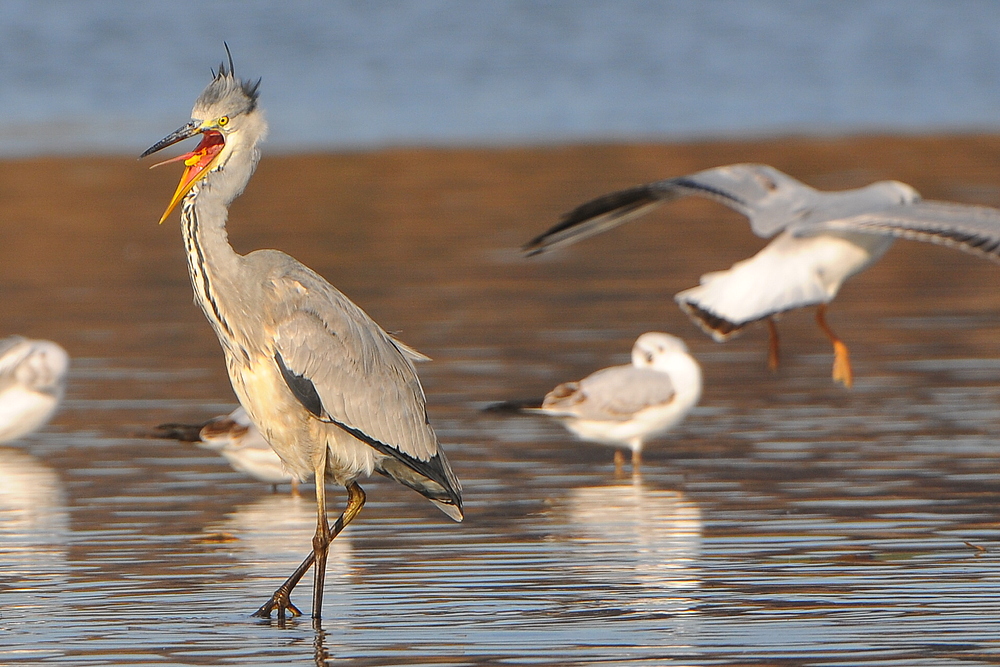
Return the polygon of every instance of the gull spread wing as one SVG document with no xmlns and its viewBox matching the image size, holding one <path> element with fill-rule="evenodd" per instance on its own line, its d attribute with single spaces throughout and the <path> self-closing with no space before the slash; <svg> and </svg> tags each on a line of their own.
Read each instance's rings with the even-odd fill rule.
<svg viewBox="0 0 1000 667">
<path fill-rule="evenodd" d="M 924 200 L 909 205 L 888 207 L 875 211 L 829 221 L 821 225 L 825 229 L 840 231 L 854 231 L 883 234 L 951 246 L 1000 263 L 1000 209 L 954 203 Z"/>
<path fill-rule="evenodd" d="M 584 238 L 606 231 L 643 215 L 659 205 L 687 195 L 699 195 L 726 205 L 749 218 L 753 232 L 765 239 L 781 231 L 801 215 L 823 202 L 823 194 L 768 165 L 752 164 L 736 164 L 705 170 L 691 175 L 663 180 L 608 194 L 583 204 L 566 214 L 559 223 L 524 246 L 523 250 L 529 256 L 551 249 L 571 244 Z"/>
</svg>

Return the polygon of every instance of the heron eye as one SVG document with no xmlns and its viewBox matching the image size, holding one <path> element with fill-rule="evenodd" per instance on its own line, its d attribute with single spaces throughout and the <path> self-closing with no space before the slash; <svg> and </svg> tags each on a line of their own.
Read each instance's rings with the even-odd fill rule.
<svg viewBox="0 0 1000 667">
<path fill-rule="evenodd" d="M 229 120 L 229 116 L 223 116 L 218 119 L 217 124 L 221 127 L 223 127 L 228 124 Z"/>
</svg>

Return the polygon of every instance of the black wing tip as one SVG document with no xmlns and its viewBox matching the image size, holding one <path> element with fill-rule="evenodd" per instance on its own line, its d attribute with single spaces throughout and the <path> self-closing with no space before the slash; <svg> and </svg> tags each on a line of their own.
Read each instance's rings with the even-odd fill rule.
<svg viewBox="0 0 1000 667">
<path fill-rule="evenodd" d="M 150 435 L 156 438 L 176 440 L 182 442 L 198 442 L 201 440 L 200 433 L 205 424 L 195 425 L 171 423 L 157 425 Z"/>
<path fill-rule="evenodd" d="M 515 399 L 491 403 L 481 408 L 481 411 L 488 414 L 526 414 L 528 410 L 541 408 L 544 398 L 531 398 L 529 399 Z"/>
<path fill-rule="evenodd" d="M 678 304 L 685 314 L 707 334 L 717 341 L 722 342 L 740 334 L 750 322 L 738 323 L 734 322 L 709 311 L 690 301 L 679 300 Z"/>
<path fill-rule="evenodd" d="M 327 418 L 329 422 L 337 426 L 354 437 L 370 446 L 381 453 L 400 463 L 410 470 L 432 481 L 442 488 L 446 495 L 432 494 L 428 489 L 414 485 L 384 470 L 379 471 L 413 488 L 433 501 L 462 508 L 461 486 L 451 470 L 443 451 L 439 451 L 429 459 L 425 461 L 410 456 L 396 448 L 373 437 L 356 428 L 331 418 Z"/>
<path fill-rule="evenodd" d="M 657 202 L 660 198 L 655 191 L 651 183 L 603 195 L 579 205 L 562 216 L 560 222 L 522 246 L 522 252 L 529 257 L 541 254 L 559 240 L 552 237 L 599 217 L 609 215 L 617 217 L 626 215 L 644 206 Z"/>
</svg>

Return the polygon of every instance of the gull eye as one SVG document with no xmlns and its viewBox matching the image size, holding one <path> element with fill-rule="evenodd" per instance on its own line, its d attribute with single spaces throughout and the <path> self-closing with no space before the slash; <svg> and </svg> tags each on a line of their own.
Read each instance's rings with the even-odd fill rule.
<svg viewBox="0 0 1000 667">
<path fill-rule="evenodd" d="M 217 121 L 218 126 L 223 127 L 227 125 L 229 121 L 229 117 L 227 116 L 221 116 Z"/>
<path fill-rule="evenodd" d="M 645 356 L 647 363 L 652 364 L 654 361 L 654 356 L 651 352 L 647 352 L 646 351 Z"/>
</svg>

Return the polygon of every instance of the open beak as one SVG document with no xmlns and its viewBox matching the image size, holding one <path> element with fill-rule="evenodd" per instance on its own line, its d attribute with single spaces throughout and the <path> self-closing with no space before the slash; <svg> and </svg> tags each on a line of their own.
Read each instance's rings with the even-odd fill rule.
<svg viewBox="0 0 1000 667">
<path fill-rule="evenodd" d="M 139 158 L 145 157 L 162 149 L 198 134 L 202 134 L 202 139 L 194 151 L 176 157 L 156 164 L 151 168 L 172 162 L 183 161 L 186 167 L 179 184 L 166 210 L 159 221 L 161 225 L 173 210 L 199 179 L 209 172 L 216 163 L 226 143 L 223 134 L 214 129 L 206 128 L 197 121 L 191 121 L 155 144 L 144 152 Z"/>
</svg>

